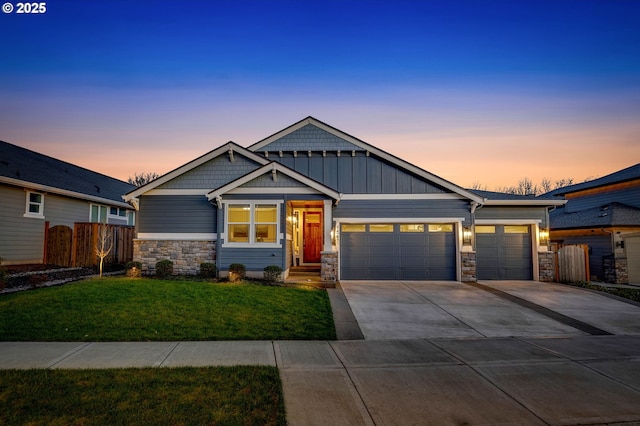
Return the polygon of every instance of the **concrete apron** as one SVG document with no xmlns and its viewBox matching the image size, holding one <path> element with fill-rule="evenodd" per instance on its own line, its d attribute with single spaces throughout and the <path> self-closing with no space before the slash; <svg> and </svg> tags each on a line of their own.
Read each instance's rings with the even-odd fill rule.
<svg viewBox="0 0 640 426">
<path fill-rule="evenodd" d="M 276 365 L 279 369 L 283 384 L 287 419 L 290 425 L 453 424 L 600 424 L 620 422 L 640 422 L 640 336 L 574 336 L 559 338 L 513 338 L 381 340 L 337 341 L 176 342 L 88 343 L 30 343 L 0 342 L 0 367 L 5 368 L 76 368 L 161 367 L 225 365 Z"/>
</svg>

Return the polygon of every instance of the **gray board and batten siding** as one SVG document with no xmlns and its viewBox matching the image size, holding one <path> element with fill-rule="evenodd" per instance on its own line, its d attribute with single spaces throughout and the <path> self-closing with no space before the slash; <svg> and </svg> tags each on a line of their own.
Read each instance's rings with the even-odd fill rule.
<svg viewBox="0 0 640 426">
<path fill-rule="evenodd" d="M 310 157 L 308 152 L 304 151 L 295 155 L 291 152 L 283 152 L 281 157 L 278 153 L 269 154 L 268 160 L 277 161 L 290 168 L 317 181 L 330 188 L 346 194 L 358 193 L 377 194 L 433 194 L 450 192 L 441 187 L 403 170 L 392 164 L 372 154 L 367 155 L 364 151 L 357 151 L 354 156 L 349 152 L 342 152 L 339 157 L 336 151 L 318 152 L 312 152 Z"/>
</svg>

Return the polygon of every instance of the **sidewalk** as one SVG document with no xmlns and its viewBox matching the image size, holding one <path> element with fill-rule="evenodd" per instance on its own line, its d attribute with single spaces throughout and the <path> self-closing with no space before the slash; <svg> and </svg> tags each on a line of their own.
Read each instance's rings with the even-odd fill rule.
<svg viewBox="0 0 640 426">
<path fill-rule="evenodd" d="M 640 336 L 580 336 L 567 338 L 506 338 L 409 340 L 393 341 L 297 341 L 65 343 L 0 342 L 0 368 L 100 368 L 259 365 L 277 366 L 280 370 L 289 425 L 447 424 L 600 424 L 616 422 L 640 422 Z"/>
</svg>

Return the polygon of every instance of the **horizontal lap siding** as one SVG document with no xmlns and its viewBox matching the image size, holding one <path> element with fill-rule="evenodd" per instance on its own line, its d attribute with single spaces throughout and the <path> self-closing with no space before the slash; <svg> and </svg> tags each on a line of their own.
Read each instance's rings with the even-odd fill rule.
<svg viewBox="0 0 640 426">
<path fill-rule="evenodd" d="M 0 231 L 0 257 L 4 258 L 5 262 L 36 261 L 41 261 L 43 257 L 44 231 L 46 219 L 27 218 L 23 217 L 26 204 L 26 192 L 21 188 L 0 185 Z M 45 195 L 45 216 L 47 205 L 47 199 Z"/>
<path fill-rule="evenodd" d="M 465 200 L 342 200 L 334 210 L 333 215 L 335 219 L 346 218 L 441 218 L 461 217 L 468 223 L 470 220 L 470 213 L 469 202 Z"/>
<path fill-rule="evenodd" d="M 226 247 L 221 249 L 218 255 L 218 267 L 223 271 L 227 271 L 230 264 L 238 263 L 245 265 L 247 271 L 263 271 L 266 266 L 273 265 L 277 265 L 284 269 L 283 262 L 283 250 L 280 248 L 232 248 Z"/>
<path fill-rule="evenodd" d="M 580 211 L 602 206 L 614 202 L 625 204 L 638 208 L 640 208 L 640 186 L 612 191 L 609 192 L 571 198 L 565 208 L 568 213 Z"/>
<path fill-rule="evenodd" d="M 141 196 L 140 201 L 140 210 L 137 218 L 138 226 L 138 232 L 145 233 L 211 233 L 216 232 L 216 220 L 217 208 L 210 203 L 204 195 L 195 196 Z"/>
<path fill-rule="evenodd" d="M 546 207 L 537 207 L 499 206 L 484 206 L 481 208 L 476 210 L 475 215 L 475 219 L 490 220 L 495 220 L 497 224 L 502 220 L 515 220 L 522 219 L 523 221 L 540 220 L 540 227 L 546 227 Z"/>
</svg>

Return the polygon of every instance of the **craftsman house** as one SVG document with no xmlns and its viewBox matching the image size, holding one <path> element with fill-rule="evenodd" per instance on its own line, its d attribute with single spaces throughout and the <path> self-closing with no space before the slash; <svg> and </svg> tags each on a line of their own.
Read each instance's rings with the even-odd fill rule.
<svg viewBox="0 0 640 426">
<path fill-rule="evenodd" d="M 74 224 L 95 222 L 122 225 L 134 225 L 135 210 L 121 199 L 121 195 L 133 189 L 133 185 L 0 140 L 0 256 L 5 264 L 53 263 L 71 266 L 71 243 Z M 48 236 L 53 234 L 65 239 L 64 252 L 56 251 L 55 261 L 47 258 L 47 241 Z"/>
<path fill-rule="evenodd" d="M 248 273 L 260 276 L 267 265 L 278 265 L 287 273 L 297 265 L 321 265 L 322 280 L 402 280 L 552 279 L 551 253 L 547 251 L 548 209 L 566 201 L 510 196 L 493 193 L 479 193 L 467 190 L 311 117 L 308 117 L 246 148 L 229 142 L 125 195 L 124 199 L 137 209 L 137 237 L 134 243 L 134 256 L 147 272 L 153 272 L 157 260 L 172 259 L 177 273 L 197 273 L 200 262 L 215 262 L 222 276 L 233 262 L 245 264 Z"/>
<path fill-rule="evenodd" d="M 592 280 L 620 283 L 631 282 L 640 284 L 640 163 L 597 179 L 555 190 L 546 195 L 561 196 L 568 200 L 566 204 L 552 211 L 550 215 L 550 235 L 553 242 L 568 244 L 587 244 L 589 248 L 589 267 Z"/>
</svg>

